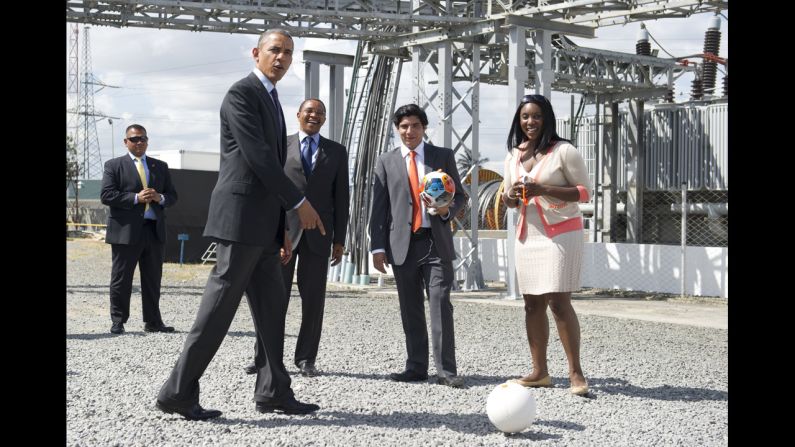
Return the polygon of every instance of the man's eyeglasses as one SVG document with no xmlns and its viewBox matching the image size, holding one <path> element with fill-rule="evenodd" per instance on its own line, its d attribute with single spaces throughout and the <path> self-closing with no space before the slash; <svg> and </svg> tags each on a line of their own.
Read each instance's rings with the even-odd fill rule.
<svg viewBox="0 0 795 447">
<path fill-rule="evenodd" d="M 146 136 L 136 136 L 132 137 L 128 137 L 127 140 L 133 143 L 146 142 L 148 142 L 148 137 Z"/>
</svg>

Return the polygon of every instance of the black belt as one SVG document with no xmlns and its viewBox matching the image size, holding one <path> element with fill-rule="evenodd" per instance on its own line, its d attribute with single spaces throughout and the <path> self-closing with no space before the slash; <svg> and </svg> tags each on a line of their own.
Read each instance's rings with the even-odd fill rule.
<svg viewBox="0 0 795 447">
<path fill-rule="evenodd" d="M 417 231 L 412 233 L 411 236 L 411 240 L 423 240 L 431 237 L 432 233 L 431 228 L 420 227 Z"/>
<path fill-rule="evenodd" d="M 156 225 L 157 221 L 158 220 L 152 219 L 144 219 L 144 225 Z"/>
</svg>

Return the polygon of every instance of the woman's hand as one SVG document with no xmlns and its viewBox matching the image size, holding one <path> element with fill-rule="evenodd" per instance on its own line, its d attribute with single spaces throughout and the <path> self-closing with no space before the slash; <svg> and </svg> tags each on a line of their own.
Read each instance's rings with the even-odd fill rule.
<svg viewBox="0 0 795 447">
<path fill-rule="evenodd" d="M 503 201 L 508 207 L 513 208 L 518 207 L 521 202 L 522 197 L 522 193 L 524 186 L 521 180 L 517 180 L 507 189 L 503 195 Z"/>
<path fill-rule="evenodd" d="M 512 184 L 508 194 L 510 198 L 515 199 L 521 200 L 523 196 L 524 184 L 522 180 L 517 180 Z"/>
<path fill-rule="evenodd" d="M 529 178 L 523 186 L 526 198 L 542 195 L 546 195 L 547 191 L 545 185 L 536 182 Z"/>
</svg>

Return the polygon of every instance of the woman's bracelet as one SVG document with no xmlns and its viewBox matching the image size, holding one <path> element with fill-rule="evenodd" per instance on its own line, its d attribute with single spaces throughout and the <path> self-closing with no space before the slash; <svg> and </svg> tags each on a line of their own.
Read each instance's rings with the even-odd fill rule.
<svg viewBox="0 0 795 447">
<path fill-rule="evenodd" d="M 505 196 L 506 201 L 511 201 L 511 202 L 514 206 L 518 206 L 520 201 L 520 200 L 518 197 L 514 198 L 510 196 L 511 195 L 507 193 L 503 195 Z"/>
</svg>

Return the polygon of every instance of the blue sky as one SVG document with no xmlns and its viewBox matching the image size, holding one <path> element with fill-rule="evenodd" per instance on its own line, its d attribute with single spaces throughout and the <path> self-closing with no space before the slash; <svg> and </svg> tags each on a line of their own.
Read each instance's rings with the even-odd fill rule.
<svg viewBox="0 0 795 447">
<path fill-rule="evenodd" d="M 150 138 L 150 151 L 173 150 L 219 151 L 219 107 L 228 87 L 253 69 L 251 50 L 256 44 L 257 36 L 251 35 L 127 28 L 91 27 L 89 31 L 93 72 L 102 82 L 122 88 L 105 88 L 95 93 L 95 110 L 117 118 L 112 127 L 105 118 L 96 123 L 103 162 L 125 150 L 122 142 L 124 127 L 137 122 L 147 127 Z M 291 70 L 278 84 L 289 133 L 297 131 L 296 111 L 304 95 L 303 49 L 353 54 L 356 42 L 350 41 L 295 38 L 295 54 Z M 507 94 L 505 87 L 484 85 L 481 89 L 480 152 L 495 162 L 504 158 L 504 144 L 512 112 L 506 112 Z M 669 53 L 680 56 L 702 52 L 705 31 L 713 14 L 700 14 L 683 19 L 665 19 L 644 22 L 650 33 Z M 596 29 L 596 39 L 571 38 L 580 46 L 618 51 L 634 54 L 640 22 Z M 552 92 L 552 101 L 558 117 L 570 116 L 570 93 Z M 398 104 L 412 102 L 408 65 L 404 65 L 404 74 L 398 94 Z M 689 99 L 691 77 L 685 76 L 676 87 L 677 103 Z M 721 41 L 719 55 L 728 59 L 728 21 L 721 16 Z M 328 69 L 323 67 L 320 79 L 321 99 L 328 100 Z M 349 83 L 352 69 L 345 69 L 346 89 Z M 718 89 L 723 75 L 718 72 Z M 657 57 L 667 57 L 661 49 Z M 431 121 L 428 132 L 435 130 Z M 652 41 L 652 49 L 660 47 Z"/>
</svg>

